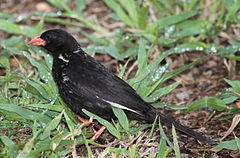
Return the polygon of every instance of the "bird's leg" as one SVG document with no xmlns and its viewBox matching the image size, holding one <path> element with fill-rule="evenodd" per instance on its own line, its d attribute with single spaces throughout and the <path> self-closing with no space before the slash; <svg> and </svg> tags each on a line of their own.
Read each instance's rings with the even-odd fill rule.
<svg viewBox="0 0 240 158">
<path fill-rule="evenodd" d="M 89 139 L 94 142 L 98 139 L 98 138 L 104 131 L 106 128 L 105 126 L 101 126 L 101 127 L 95 134 L 92 138 Z"/>
<path fill-rule="evenodd" d="M 82 116 L 76 115 L 77 119 L 79 120 L 83 123 L 89 123 L 90 126 L 90 124 L 97 125 L 99 123 L 97 122 L 93 122 L 91 119 L 91 117 L 89 120 L 81 117 Z"/>
<path fill-rule="evenodd" d="M 96 130 L 92 127 L 94 126 L 89 127 L 92 128 L 92 129 L 94 132 L 95 133 L 93 137 L 89 139 L 94 142 L 95 142 L 104 131 L 106 128 L 105 126 L 101 126 L 101 127 L 98 131 L 94 131 Z M 92 124 L 92 125 L 96 125 L 99 123 L 91 121 L 91 117 L 89 120 L 83 118 L 78 115 L 75 116 L 81 121 L 81 122 L 85 124 L 84 126 L 86 126 L 84 127 L 88 126 Z"/>
</svg>

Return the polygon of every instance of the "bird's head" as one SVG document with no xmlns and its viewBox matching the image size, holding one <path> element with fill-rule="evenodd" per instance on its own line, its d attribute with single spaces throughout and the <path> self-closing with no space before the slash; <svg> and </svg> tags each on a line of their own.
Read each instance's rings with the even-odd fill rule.
<svg viewBox="0 0 240 158">
<path fill-rule="evenodd" d="M 53 30 L 49 30 L 43 33 L 39 36 L 36 37 L 27 43 L 30 45 L 37 46 L 41 46 L 47 50 L 54 56 L 58 56 L 61 53 L 62 54 L 68 55 L 65 53 L 69 53 L 75 51 L 77 48 L 78 50 L 79 45 L 75 39 L 68 33 L 65 31 L 58 29 L 51 29 Z"/>
</svg>

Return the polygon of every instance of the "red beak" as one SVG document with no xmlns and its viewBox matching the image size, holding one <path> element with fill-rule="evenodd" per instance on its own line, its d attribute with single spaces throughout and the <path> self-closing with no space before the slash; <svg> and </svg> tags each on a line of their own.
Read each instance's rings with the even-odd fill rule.
<svg viewBox="0 0 240 158">
<path fill-rule="evenodd" d="M 29 40 L 28 45 L 39 46 L 45 46 L 46 45 L 46 41 L 40 38 L 40 36 L 38 36 L 36 37 L 30 41 Z"/>
</svg>

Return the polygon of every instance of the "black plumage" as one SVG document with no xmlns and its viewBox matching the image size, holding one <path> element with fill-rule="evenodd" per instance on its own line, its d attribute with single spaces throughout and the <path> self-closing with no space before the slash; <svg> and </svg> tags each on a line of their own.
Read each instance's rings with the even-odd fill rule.
<svg viewBox="0 0 240 158">
<path fill-rule="evenodd" d="M 160 113 L 148 103 L 147 103 L 136 93 L 134 89 L 121 79 L 115 75 L 89 55 L 85 53 L 75 39 L 68 33 L 62 30 L 55 29 L 47 31 L 30 41 L 30 45 L 35 45 L 44 47 L 53 57 L 53 64 L 52 71 L 53 77 L 57 85 L 60 95 L 65 102 L 71 109 L 72 111 L 81 116 L 85 116 L 81 109 L 85 109 L 105 119 L 110 120 L 115 117 L 112 110 L 112 106 L 120 108 L 124 110 L 129 119 L 136 120 L 146 121 L 151 123 L 155 120 L 156 116 L 160 117 L 161 122 L 167 125 L 174 125 L 178 130 L 203 142 L 211 144 L 213 141 L 207 138 L 187 127 L 183 126 L 172 119 Z"/>
</svg>

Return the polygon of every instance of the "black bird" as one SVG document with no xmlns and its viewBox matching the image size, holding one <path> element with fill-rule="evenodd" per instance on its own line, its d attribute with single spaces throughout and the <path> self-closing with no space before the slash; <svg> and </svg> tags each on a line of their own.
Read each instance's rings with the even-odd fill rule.
<svg viewBox="0 0 240 158">
<path fill-rule="evenodd" d="M 67 32 L 59 29 L 55 29 L 46 31 L 29 42 L 29 45 L 41 46 L 47 50 L 53 57 L 52 75 L 57 85 L 60 95 L 66 104 L 70 107 L 72 111 L 81 116 L 85 116 L 81 109 L 85 109 L 105 119 L 110 120 L 115 117 L 112 110 L 112 107 L 116 107 L 124 110 L 128 118 L 132 120 L 139 120 L 153 123 L 156 117 L 160 117 L 161 122 L 169 126 L 174 125 L 176 129 L 204 143 L 213 144 L 214 142 L 189 128 L 177 123 L 175 120 L 160 113 L 153 107 L 142 99 L 135 91 L 135 90 L 124 81 L 115 75 L 92 57 L 85 53 L 81 48 L 77 41 Z"/>
</svg>

